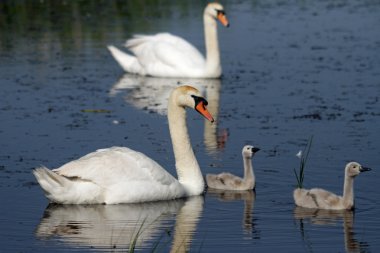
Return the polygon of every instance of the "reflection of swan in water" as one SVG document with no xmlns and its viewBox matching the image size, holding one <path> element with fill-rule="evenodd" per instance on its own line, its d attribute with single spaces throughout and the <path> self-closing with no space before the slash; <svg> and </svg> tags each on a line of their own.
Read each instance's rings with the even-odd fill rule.
<svg viewBox="0 0 380 253">
<path fill-rule="evenodd" d="M 215 189 L 207 188 L 207 194 L 213 197 L 217 197 L 220 201 L 233 201 L 244 200 L 244 210 L 242 222 L 243 227 L 245 232 L 249 234 L 251 238 L 257 239 L 261 238 L 259 232 L 255 227 L 253 215 L 254 204 L 256 196 L 255 191 L 250 190 L 246 191 L 226 190 Z"/>
<path fill-rule="evenodd" d="M 194 196 L 187 200 L 184 205 L 178 213 L 176 219 L 174 230 L 174 236 L 172 246 L 170 252 L 176 252 L 180 253 L 185 252 L 190 252 L 190 247 L 192 240 L 193 235 L 196 230 L 196 226 L 203 210 L 203 200 L 204 202 L 203 196 Z"/>
<path fill-rule="evenodd" d="M 139 76 L 137 75 L 125 74 L 115 83 L 109 92 L 110 96 L 116 96 L 122 93 L 126 102 L 137 108 L 162 115 L 167 115 L 167 103 L 169 95 L 172 89 L 178 85 L 189 84 L 201 91 L 205 96 L 208 102 L 207 110 L 211 113 L 216 121 L 212 124 L 205 122 L 204 135 L 204 141 L 208 152 L 213 153 L 224 147 L 228 135 L 227 130 L 223 129 L 218 134 L 218 120 L 221 80 L 219 79 L 177 78 L 160 78 Z"/>
<path fill-rule="evenodd" d="M 311 238 L 307 238 L 305 229 L 304 220 L 310 220 L 311 224 L 323 226 L 334 225 L 341 220 L 343 221 L 344 237 L 345 248 L 346 252 L 361 252 L 366 246 L 367 248 L 367 243 L 363 242 L 358 242 L 354 237 L 355 233 L 353 228 L 354 218 L 354 210 L 335 210 L 315 209 L 299 207 L 297 206 L 294 210 L 294 218 L 300 222 L 300 231 L 304 240 L 308 245 L 309 248 L 313 248 L 310 242 Z"/>
<path fill-rule="evenodd" d="M 141 248 L 152 247 L 156 242 L 160 243 L 160 235 L 171 229 L 170 221 L 173 214 L 176 214 L 172 251 L 179 252 L 184 252 L 189 250 L 192 236 L 196 229 L 197 223 L 203 209 L 203 196 L 195 196 L 190 198 L 166 201 L 132 204 L 110 205 L 60 205 L 52 204 L 48 206 L 41 221 L 36 230 L 36 237 L 43 240 L 58 239 L 74 247 L 92 247 L 98 250 L 113 249 L 117 249 L 128 250 L 132 242 L 141 227 L 141 233 L 137 238 L 137 248 Z"/>
</svg>

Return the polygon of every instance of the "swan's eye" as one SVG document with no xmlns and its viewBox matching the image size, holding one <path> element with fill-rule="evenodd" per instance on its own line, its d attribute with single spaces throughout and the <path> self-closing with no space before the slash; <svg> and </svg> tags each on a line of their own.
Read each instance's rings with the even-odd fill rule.
<svg viewBox="0 0 380 253">
<path fill-rule="evenodd" d="M 203 105 L 206 106 L 208 105 L 207 99 L 206 101 L 203 97 L 199 97 L 195 95 L 191 95 L 191 96 L 194 100 L 195 101 L 195 105 L 197 105 L 201 102 L 203 102 Z"/>
<path fill-rule="evenodd" d="M 218 15 L 222 15 L 220 14 L 225 15 L 225 11 L 223 10 L 221 10 L 215 9 Z"/>
</svg>

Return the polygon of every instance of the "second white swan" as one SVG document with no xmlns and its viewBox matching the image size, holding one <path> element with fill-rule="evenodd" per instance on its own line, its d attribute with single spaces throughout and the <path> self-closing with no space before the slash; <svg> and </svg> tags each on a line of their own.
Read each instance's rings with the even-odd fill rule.
<svg viewBox="0 0 380 253">
<path fill-rule="evenodd" d="M 135 35 L 134 38 L 127 40 L 126 46 L 134 55 L 128 54 L 111 45 L 108 48 L 115 59 L 126 72 L 142 75 L 146 75 L 158 77 L 179 77 L 202 78 L 219 78 L 222 73 L 218 40 L 216 18 L 225 26 L 230 26 L 226 17 L 223 6 L 218 3 L 209 3 L 206 7 L 203 14 L 206 51 L 206 58 L 192 45 L 182 38 L 168 33 L 159 33 L 155 35 Z"/>
<path fill-rule="evenodd" d="M 205 185 L 202 174 L 190 143 L 186 122 L 186 112 L 185 107 L 193 108 L 210 121 L 214 121 L 207 109 L 207 101 L 203 98 L 198 90 L 190 86 L 181 86 L 173 89 L 168 102 L 168 112 L 169 128 L 175 157 L 178 180 L 176 179 L 157 163 L 142 153 L 123 147 L 115 147 L 98 150 L 79 159 L 70 162 L 57 169 L 51 170 L 44 167 L 38 168 L 33 172 L 44 191 L 47 198 L 52 202 L 64 204 L 93 204 L 102 203 L 106 204 L 131 203 L 172 199 L 203 194 Z"/>
</svg>

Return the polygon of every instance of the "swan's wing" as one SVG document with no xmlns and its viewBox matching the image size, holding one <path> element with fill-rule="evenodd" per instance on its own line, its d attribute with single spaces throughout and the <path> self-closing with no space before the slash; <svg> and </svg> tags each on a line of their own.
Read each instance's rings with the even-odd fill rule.
<svg viewBox="0 0 380 253">
<path fill-rule="evenodd" d="M 234 182 L 243 180 L 241 178 L 230 173 L 227 173 L 225 172 L 220 174 L 216 177 L 220 180 L 223 180 L 229 182 Z"/>
<path fill-rule="evenodd" d="M 318 188 L 314 188 L 310 190 L 309 193 L 318 208 L 330 208 L 335 206 L 339 204 L 341 200 L 341 197 L 331 192 L 327 191 L 323 189 Z"/>
<path fill-rule="evenodd" d="M 177 180 L 157 163 L 142 153 L 123 147 L 113 147 L 106 149 L 101 149 L 91 153 L 77 160 L 70 162 L 55 170 L 54 171 L 60 175 L 74 179 L 77 178 L 81 180 L 94 182 L 97 185 L 106 187 L 120 182 L 137 181 L 152 182 L 167 185 L 177 182 Z"/>
<path fill-rule="evenodd" d="M 341 197 L 333 193 L 329 192 L 326 191 L 326 194 L 324 200 L 325 204 L 332 207 L 339 205 L 341 203 L 342 199 Z"/>
<path fill-rule="evenodd" d="M 161 33 L 152 36 L 144 35 L 137 35 L 126 42 L 126 47 L 134 53 L 138 59 L 141 65 L 149 71 L 162 71 L 166 69 L 199 68 L 203 67 L 205 63 L 205 59 L 199 51 L 192 45 L 185 40 L 177 36 L 172 35 L 168 33 Z"/>
<path fill-rule="evenodd" d="M 235 189 L 239 187 L 242 183 L 242 179 L 230 173 L 221 173 L 217 175 L 209 174 L 206 177 L 207 183 L 210 188 L 223 189 Z"/>
</svg>

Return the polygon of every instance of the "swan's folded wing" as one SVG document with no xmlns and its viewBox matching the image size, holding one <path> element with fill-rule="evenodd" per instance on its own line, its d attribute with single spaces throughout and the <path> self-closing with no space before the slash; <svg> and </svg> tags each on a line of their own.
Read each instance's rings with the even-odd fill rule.
<svg viewBox="0 0 380 253">
<path fill-rule="evenodd" d="M 172 35 L 168 33 L 161 33 L 153 36 L 136 35 L 135 37 L 127 41 L 126 46 L 136 55 L 139 60 L 140 64 L 147 68 L 151 68 L 156 69 L 160 67 L 175 67 L 182 66 L 185 68 L 195 67 L 200 68 L 205 64 L 205 60 L 201 53 L 192 45 L 185 40 L 177 36 Z"/>
<path fill-rule="evenodd" d="M 343 199 L 339 196 L 332 193 L 327 192 L 326 194 L 325 201 L 326 205 L 331 207 L 338 206 L 342 200 Z"/>
<path fill-rule="evenodd" d="M 68 163 L 53 171 L 63 176 L 70 178 L 93 182 L 101 186 L 107 186 L 118 183 L 121 181 L 143 181 L 147 182 L 151 181 L 165 185 L 171 184 L 177 180 L 157 163 L 142 153 L 123 147 L 114 147 L 106 149 L 101 149 L 84 156 L 77 160 Z"/>
<path fill-rule="evenodd" d="M 339 204 L 341 198 L 333 193 L 330 192 L 323 189 L 318 188 L 314 188 L 309 191 L 309 195 L 311 196 L 317 207 L 318 208 L 331 208 Z"/>
</svg>

